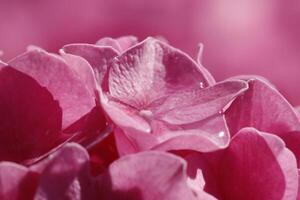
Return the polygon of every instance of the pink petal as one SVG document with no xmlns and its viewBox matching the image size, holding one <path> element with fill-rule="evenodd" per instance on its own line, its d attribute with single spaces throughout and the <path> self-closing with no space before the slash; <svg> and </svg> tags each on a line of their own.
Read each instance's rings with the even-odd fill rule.
<svg viewBox="0 0 300 200">
<path fill-rule="evenodd" d="M 295 158 L 291 151 L 286 148 L 283 141 L 275 135 L 259 132 L 252 128 L 244 128 L 232 139 L 230 146 L 222 156 L 218 171 L 218 183 L 221 199 L 241 199 L 245 200 L 262 199 L 266 199 L 270 200 L 277 199 L 283 199 L 287 200 L 296 198 L 298 189 L 298 171 Z"/>
<path fill-rule="evenodd" d="M 182 52 L 164 43 L 152 38 L 148 38 L 142 42 L 127 51 L 111 63 L 109 71 L 108 80 L 109 91 L 111 95 L 125 103 L 137 108 L 140 108 L 149 104 L 154 100 L 163 97 L 180 89 L 184 89 L 200 87 L 205 87 L 209 85 L 205 74 L 201 68 L 190 58 Z"/>
<path fill-rule="evenodd" d="M 88 171 L 89 157 L 85 149 L 79 145 L 72 143 L 73 144 L 68 144 L 59 151 L 54 157 L 54 158 L 49 160 L 46 167 L 43 171 L 40 178 L 39 185 L 36 192 L 35 199 L 61 199 L 59 198 L 68 199 L 80 199 L 83 192 L 84 187 L 88 186 L 86 182 L 82 181 L 88 181 Z"/>
<path fill-rule="evenodd" d="M 196 122 L 207 118 L 220 112 L 222 112 L 226 105 L 227 105 L 239 95 L 244 92 L 248 87 L 246 82 L 240 81 L 225 81 L 204 89 L 195 89 L 188 91 L 183 91 L 169 96 L 159 108 L 156 113 L 161 119 L 171 124 L 176 124 L 178 125 Z"/>
<path fill-rule="evenodd" d="M 230 140 L 230 136 L 226 125 L 224 119 L 224 115 L 217 115 L 207 119 L 190 125 L 180 126 L 175 129 L 164 130 L 160 137 L 159 135 L 157 138 L 159 142 L 156 146 L 152 147 L 152 149 L 159 150 L 167 151 L 172 150 L 193 150 L 201 152 L 209 152 L 225 148 L 228 146 Z"/>
<path fill-rule="evenodd" d="M 83 58 L 87 60 L 92 67 L 96 76 L 96 78 L 99 84 L 101 84 L 103 78 L 107 70 L 107 63 L 119 54 L 118 53 L 117 51 L 110 47 L 100 47 L 95 45 L 85 44 L 70 44 L 63 47 L 63 51 L 67 53 L 72 54 L 83 57 Z"/>
<path fill-rule="evenodd" d="M 74 55 L 66 53 L 62 50 L 60 52 L 62 57 L 71 69 L 76 72 L 76 73 L 84 83 L 85 83 L 91 94 L 94 94 L 96 89 L 96 79 L 92 68 L 88 62 L 84 59 L 79 56 Z"/>
<path fill-rule="evenodd" d="M 61 125 L 61 118 L 62 112 L 57 101 L 54 100 L 53 97 L 46 88 L 42 87 L 31 77 L 10 67 L 2 67 L 0 70 L 0 110 L 2 114 L 0 122 L 0 131 L 1 135 L 0 146 L 0 160 L 6 160 L 21 161 L 25 159 L 34 157 L 46 152 L 56 144 L 60 135 Z"/>
<path fill-rule="evenodd" d="M 121 156 L 134 153 L 139 153 L 137 152 L 148 150 L 159 143 L 157 139 L 154 135 L 136 130 L 132 129 L 134 128 L 121 129 L 117 127 L 114 131 L 114 134 L 116 141 L 117 148 L 120 156 Z"/>
<path fill-rule="evenodd" d="M 248 79 L 249 88 L 246 92 L 235 100 L 230 107 L 226 112 L 226 118 L 228 125 L 230 129 L 233 134 L 237 133 L 241 128 L 249 126 L 254 127 L 262 131 L 270 132 L 276 134 L 281 135 L 287 132 L 295 131 L 300 130 L 300 122 L 293 108 L 284 98 L 278 91 L 266 82 L 259 79 Z"/>
<path fill-rule="evenodd" d="M 59 103 L 63 111 L 63 120 L 62 127 L 65 128 L 72 124 L 90 111 L 95 105 L 94 95 L 90 93 L 87 87 L 80 79 L 76 74 L 62 59 L 55 55 L 49 54 L 42 50 L 33 50 L 19 56 L 8 63 L 12 67 L 30 76 L 36 80 L 40 85 L 47 88 L 53 96 Z"/>
<path fill-rule="evenodd" d="M 232 134 L 236 134 L 242 127 L 253 127 L 261 131 L 273 133 L 281 137 L 286 143 L 288 148 L 290 148 L 296 154 L 299 164 L 300 160 L 299 154 L 300 150 L 300 122 L 297 114 L 294 109 L 282 95 L 272 86 L 262 79 L 254 78 L 250 79 L 248 78 L 249 89 L 242 95 L 237 98 L 236 99 L 225 113 L 228 126 Z"/>
<path fill-rule="evenodd" d="M 138 41 L 136 37 L 134 36 L 125 36 L 115 39 L 108 37 L 102 38 L 98 41 L 97 41 L 96 45 L 101 46 L 107 47 L 107 46 L 111 47 L 120 53 L 126 50 L 137 43 Z"/>
<path fill-rule="evenodd" d="M 6 162 L 0 162 L 0 199 L 3 200 L 11 200 L 32 199 L 34 194 L 34 193 L 37 182 L 37 178 L 36 174 L 32 173 L 26 168 L 20 165 L 14 163 Z"/>
<path fill-rule="evenodd" d="M 133 36 L 124 36 L 120 37 L 116 39 L 118 42 L 121 48 L 121 52 L 122 52 L 135 45 L 139 42 L 138 41 L 137 37 Z"/>
<path fill-rule="evenodd" d="M 100 94 L 101 98 L 101 104 L 104 110 L 109 117 L 109 118 L 113 120 L 116 125 L 123 128 L 132 128 L 141 132 L 149 133 L 151 132 L 151 128 L 148 122 L 144 119 L 138 115 L 136 114 L 137 110 L 133 108 L 131 108 L 119 102 L 107 95 L 101 92 Z"/>
<path fill-rule="evenodd" d="M 103 199 L 129 199 L 136 200 L 141 199 L 145 200 L 156 199 L 165 200 L 202 199 L 199 195 L 197 198 L 187 184 L 186 167 L 185 162 L 181 159 L 170 154 L 159 152 L 144 152 L 142 153 L 126 156 L 114 162 L 109 168 L 107 176 L 103 177 L 99 180 L 103 188 Z M 107 180 L 110 180 L 111 186 L 107 189 Z M 205 196 L 204 192 L 201 195 Z"/>
</svg>

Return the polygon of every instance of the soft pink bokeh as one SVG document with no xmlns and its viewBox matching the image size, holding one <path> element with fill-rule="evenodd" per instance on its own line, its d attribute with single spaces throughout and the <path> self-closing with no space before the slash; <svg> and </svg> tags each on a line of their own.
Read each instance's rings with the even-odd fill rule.
<svg viewBox="0 0 300 200">
<path fill-rule="evenodd" d="M 115 0 L 106 1 L 102 0 L 79 0 L 75 1 L 65 0 L 46 0 L 42 1 L 34 0 L 25 1 L 17 0 L 0 0 L 0 48 L 4 53 L 2 59 L 7 60 L 24 51 L 29 44 L 37 45 L 51 51 L 56 51 L 66 43 L 79 42 L 86 42 L 93 43 L 98 39 L 104 36 L 110 36 L 114 37 L 129 34 L 138 36 L 140 40 L 149 35 L 159 35 L 164 37 L 177 47 L 183 49 L 194 57 L 198 41 L 204 43 L 205 47 L 203 63 L 219 81 L 233 75 L 244 74 L 258 74 L 270 79 L 289 100 L 295 105 L 300 103 L 300 93 L 298 89 L 300 82 L 299 74 L 300 70 L 300 2 L 296 0 L 281 1 L 277 0 L 214 0 L 210 1 L 198 0 L 154 0 L 150 1 L 136 0 L 119 1 Z"/>
</svg>

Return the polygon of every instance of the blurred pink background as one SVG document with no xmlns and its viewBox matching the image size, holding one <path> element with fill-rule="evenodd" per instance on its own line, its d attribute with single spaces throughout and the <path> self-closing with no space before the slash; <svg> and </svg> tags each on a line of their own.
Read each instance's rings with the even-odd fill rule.
<svg viewBox="0 0 300 200">
<path fill-rule="evenodd" d="M 0 48 L 4 53 L 1 59 L 7 60 L 24 51 L 27 46 L 31 44 L 40 46 L 48 51 L 56 51 L 65 43 L 82 42 L 92 43 L 104 36 L 110 36 L 115 37 L 129 34 L 138 36 L 140 40 L 150 35 L 165 37 L 171 44 L 187 52 L 195 58 L 197 43 L 202 42 L 205 46 L 203 60 L 203 64 L 210 70 L 217 80 L 221 80 L 230 76 L 242 74 L 255 74 L 264 76 L 277 86 L 282 93 L 295 105 L 300 104 L 300 0 L 294 0 L 170 0 L 85 0 L 72 1 L 68 0 L 0 0 Z"/>
</svg>

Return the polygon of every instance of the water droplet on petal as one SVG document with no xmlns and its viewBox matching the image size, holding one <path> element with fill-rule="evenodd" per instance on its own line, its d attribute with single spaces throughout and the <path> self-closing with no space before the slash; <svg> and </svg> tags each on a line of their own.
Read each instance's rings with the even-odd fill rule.
<svg viewBox="0 0 300 200">
<path fill-rule="evenodd" d="M 224 131 L 220 131 L 218 134 L 219 137 L 224 137 L 225 136 L 225 132 Z"/>
<path fill-rule="evenodd" d="M 204 88 L 204 83 L 202 82 L 200 82 L 200 88 Z"/>
<path fill-rule="evenodd" d="M 223 110 L 221 110 L 217 113 L 222 114 L 224 113 Z"/>
</svg>

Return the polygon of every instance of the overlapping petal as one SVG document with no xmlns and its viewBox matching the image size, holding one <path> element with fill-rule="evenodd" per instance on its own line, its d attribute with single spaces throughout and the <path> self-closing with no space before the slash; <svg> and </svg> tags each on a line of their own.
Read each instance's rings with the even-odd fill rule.
<svg viewBox="0 0 300 200">
<path fill-rule="evenodd" d="M 1 137 L 0 142 L 0 160 L 4 160 L 19 161 L 37 156 L 53 147 L 59 138 L 62 124 L 62 111 L 58 103 L 47 89 L 38 84 L 33 78 L 9 66 L 5 66 L 0 68 L 0 111 L 1 115 L 0 126 L 0 133 Z"/>
<path fill-rule="evenodd" d="M 204 155 L 196 154 L 188 158 L 189 168 L 195 170 L 200 167 L 204 175 L 205 183 L 205 190 L 220 199 L 243 199 L 247 200 L 264 199 L 286 199 L 284 200 L 296 199 L 298 188 L 298 171 L 295 157 L 291 151 L 286 148 L 284 142 L 278 137 L 272 134 L 260 132 L 252 128 L 244 128 L 233 137 L 229 147 L 221 152 L 217 152 L 217 155 Z"/>
<path fill-rule="evenodd" d="M 66 128 L 73 123 L 89 112 L 95 105 L 95 101 L 94 94 L 90 94 L 89 90 L 76 74 L 62 59 L 57 56 L 49 54 L 42 50 L 35 49 L 27 52 L 17 57 L 8 63 L 12 67 L 17 70 L 30 76 L 36 80 L 41 86 L 46 87 L 53 96 L 55 100 L 59 102 L 60 107 L 62 108 L 63 114 L 62 128 Z"/>
<path fill-rule="evenodd" d="M 300 150 L 300 121 L 298 115 L 295 110 L 281 94 L 270 84 L 260 78 L 255 78 L 243 77 L 243 79 L 247 79 L 250 88 L 242 95 L 235 99 L 235 100 L 226 112 L 226 120 L 229 128 L 232 134 L 237 133 L 242 127 L 253 127 L 261 131 L 263 131 L 276 134 L 284 140 L 288 148 L 290 148 L 295 154 L 299 164 L 300 160 L 299 154 Z"/>
<path fill-rule="evenodd" d="M 108 169 L 108 174 L 100 179 L 100 182 L 103 181 L 103 189 L 104 199 L 122 199 L 143 200 L 162 199 L 160 200 L 202 199 L 206 197 L 205 199 L 215 199 L 203 191 L 195 195 L 187 183 L 186 168 L 186 163 L 181 159 L 170 154 L 152 151 L 154 152 L 143 152 L 138 154 L 126 156 L 114 162 Z M 107 188 L 106 179 L 110 180 L 111 184 L 109 188 Z"/>
<path fill-rule="evenodd" d="M 188 178 L 186 174 L 186 164 L 184 160 L 169 153 L 157 152 L 145 152 L 124 157 L 111 164 L 107 171 L 97 177 L 91 177 L 89 170 L 89 157 L 85 149 L 79 145 L 74 143 L 67 144 L 49 157 L 39 163 L 28 168 L 13 163 L 5 162 L 0 163 L 0 195 L 1 199 L 19 200 L 20 199 L 37 199 L 41 200 L 45 199 L 101 199 L 105 200 L 116 199 L 146 200 L 155 199 L 169 200 L 180 199 L 215 199 L 206 193 L 200 188 L 195 192 L 188 182 Z"/>
<path fill-rule="evenodd" d="M 96 42 L 96 45 L 101 46 L 109 46 L 111 47 L 120 53 L 121 53 L 129 48 L 134 45 L 138 43 L 138 39 L 134 36 L 121 36 L 123 37 L 116 38 L 116 39 L 108 37 L 102 38 Z"/>
<path fill-rule="evenodd" d="M 64 46 L 62 50 L 66 53 L 75 55 L 80 56 L 89 62 L 89 63 L 92 67 L 95 74 L 97 80 L 99 84 L 101 84 L 103 78 L 107 71 L 107 66 L 110 61 L 111 60 L 119 54 L 116 50 L 109 46 L 100 46 L 88 44 L 70 44 L 65 46 Z"/>
</svg>

